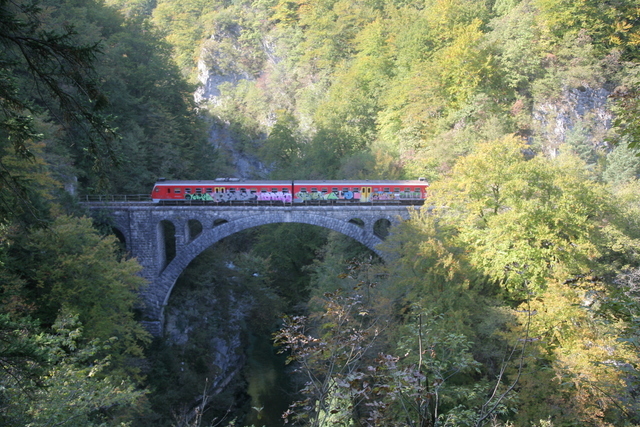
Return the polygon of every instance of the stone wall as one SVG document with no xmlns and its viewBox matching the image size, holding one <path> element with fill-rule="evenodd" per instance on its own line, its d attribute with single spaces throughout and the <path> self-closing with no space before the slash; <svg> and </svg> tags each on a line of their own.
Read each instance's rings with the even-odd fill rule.
<svg viewBox="0 0 640 427">
<path fill-rule="evenodd" d="M 283 206 L 213 206 L 209 205 L 187 206 L 164 206 L 147 203 L 92 205 L 90 209 L 109 211 L 115 227 L 125 236 L 127 248 L 143 267 L 142 274 L 150 284 L 141 293 L 144 301 L 145 325 L 155 335 L 161 335 L 163 326 L 163 311 L 176 281 L 182 272 L 195 257 L 220 240 L 238 232 L 257 226 L 279 223 L 303 223 L 327 228 L 350 237 L 363 244 L 384 258 L 385 254 L 378 250 L 377 246 L 383 240 L 373 232 L 377 221 L 386 220 L 393 225 L 409 217 L 410 211 L 417 208 L 398 205 L 350 205 L 313 206 L 305 205 Z M 167 263 L 161 221 L 169 221 L 175 226 L 175 257 Z M 197 236 L 191 236 L 189 230 L 189 220 L 199 221 L 203 230 Z"/>
</svg>

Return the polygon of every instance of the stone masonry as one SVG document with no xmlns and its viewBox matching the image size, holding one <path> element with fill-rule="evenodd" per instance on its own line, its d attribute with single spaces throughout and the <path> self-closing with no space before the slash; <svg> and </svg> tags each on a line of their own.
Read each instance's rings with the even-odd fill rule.
<svg viewBox="0 0 640 427">
<path fill-rule="evenodd" d="M 151 333 L 157 336 L 162 335 L 164 307 L 167 303 L 176 280 L 191 261 L 206 249 L 222 239 L 233 234 L 252 227 L 277 223 L 302 223 L 325 227 L 350 237 L 366 246 L 384 258 L 385 254 L 378 250 L 377 245 L 383 241 L 374 231 L 375 224 L 380 221 L 393 225 L 409 217 L 411 211 L 418 207 L 395 205 L 342 205 L 320 206 L 299 205 L 287 206 L 214 206 L 208 205 L 186 206 L 166 206 L 149 203 L 115 203 L 87 204 L 91 211 L 105 214 L 113 221 L 112 226 L 123 234 L 128 252 L 143 266 L 142 276 L 150 283 L 142 292 L 144 307 L 144 322 Z M 169 221 L 175 227 L 175 257 L 167 263 L 163 222 Z M 197 220 L 203 230 L 195 236 L 191 235 L 189 223 Z"/>
</svg>

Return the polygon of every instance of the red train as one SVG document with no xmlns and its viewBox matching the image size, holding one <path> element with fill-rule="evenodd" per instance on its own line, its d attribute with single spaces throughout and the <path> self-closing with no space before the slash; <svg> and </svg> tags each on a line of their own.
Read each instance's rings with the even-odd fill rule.
<svg viewBox="0 0 640 427">
<path fill-rule="evenodd" d="M 161 179 L 154 186 L 151 197 L 154 202 L 180 202 L 189 201 L 217 203 L 250 202 L 314 203 L 328 203 L 337 201 L 350 202 L 397 202 L 411 204 L 421 203 L 425 200 L 428 183 L 423 179 L 406 181 L 364 180 L 333 180 L 273 181 L 243 180 L 232 178 L 219 178 L 215 180 L 201 181 L 172 181 Z"/>
</svg>

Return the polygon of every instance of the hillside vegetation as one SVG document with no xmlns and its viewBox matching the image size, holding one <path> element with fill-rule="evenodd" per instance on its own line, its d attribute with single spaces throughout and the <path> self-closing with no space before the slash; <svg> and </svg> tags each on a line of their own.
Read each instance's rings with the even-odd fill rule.
<svg viewBox="0 0 640 427">
<path fill-rule="evenodd" d="M 610 131 L 613 108 L 629 114 L 633 110 L 638 40 L 637 5 L 632 1 L 614 3 L 545 1 L 355 1 L 304 1 L 186 2 L 159 1 L 150 18 L 175 48 L 175 57 L 185 76 L 207 80 L 209 96 L 203 96 L 214 121 L 228 129 L 237 149 L 257 156 L 270 167 L 270 177 L 364 178 L 425 177 L 432 181 L 445 175 L 458 156 L 467 154 L 476 144 L 513 133 L 526 139 L 532 150 L 554 156 L 561 151 L 577 151 L 588 162 L 605 166 L 604 158 L 611 147 L 604 140 L 619 135 Z M 633 122 L 625 116 L 619 124 Z M 571 148 L 558 149 L 565 141 Z M 628 129 L 624 137 L 634 136 Z"/>
<path fill-rule="evenodd" d="M 140 266 L 122 251 L 107 222 L 87 220 L 77 195 L 104 193 L 147 193 L 157 178 L 204 179 L 238 174 L 254 178 L 372 179 L 425 178 L 431 183 L 426 209 L 393 230 L 383 247 L 392 260 L 384 264 L 346 238 L 297 226 L 255 230 L 225 241 L 193 264 L 175 288 L 182 310 L 212 313 L 212 333 L 236 333 L 248 348 L 250 334 L 270 334 L 291 363 L 291 382 L 299 385 L 284 418 L 304 426 L 640 426 L 640 290 L 639 93 L 640 10 L 636 1 L 480 0 L 257 0 L 253 1 L 151 0 L 0 0 L 0 424 L 9 426 L 238 425 L 261 422 L 263 406 L 242 387 L 250 374 L 238 375 L 227 394 L 207 388 L 220 368 L 206 349 L 213 339 L 201 330 L 184 346 L 150 337 L 137 320 Z M 216 301 L 226 300 L 243 313 L 225 312 Z M 196 305 L 190 294 L 219 311 Z M 220 326 L 223 318 L 234 318 L 234 325 Z M 180 306 L 170 311 L 180 324 Z M 236 169 L 240 158 L 251 167 Z"/>
</svg>

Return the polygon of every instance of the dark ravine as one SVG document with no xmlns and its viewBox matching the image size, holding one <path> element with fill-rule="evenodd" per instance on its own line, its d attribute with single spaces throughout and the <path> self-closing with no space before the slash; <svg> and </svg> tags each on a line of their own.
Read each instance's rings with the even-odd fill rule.
<svg viewBox="0 0 640 427">
<path fill-rule="evenodd" d="M 269 303 L 274 296 L 262 274 L 249 262 L 250 268 L 237 264 L 235 250 L 224 245 L 214 246 L 195 260 L 179 279 L 165 309 L 163 347 L 172 361 L 171 366 L 163 365 L 173 379 L 160 393 L 159 400 L 172 407 L 172 412 L 181 412 L 176 424 L 181 426 L 194 425 L 203 412 L 203 425 L 224 419 L 225 423 L 235 419 L 238 424 L 274 427 L 283 425 L 281 415 L 290 403 L 292 392 L 285 370 L 285 359 L 272 344 L 271 335 L 277 324 L 279 303 Z"/>
<path fill-rule="evenodd" d="M 269 336 L 262 334 L 256 334 L 251 337 L 251 343 L 248 352 L 248 357 L 244 372 L 247 383 L 247 393 L 251 399 L 251 409 L 245 419 L 245 425 L 250 425 L 270 427 L 278 427 L 283 426 L 282 416 L 292 399 L 292 384 L 285 365 L 285 356 L 277 354 L 277 350 L 274 346 Z"/>
</svg>

